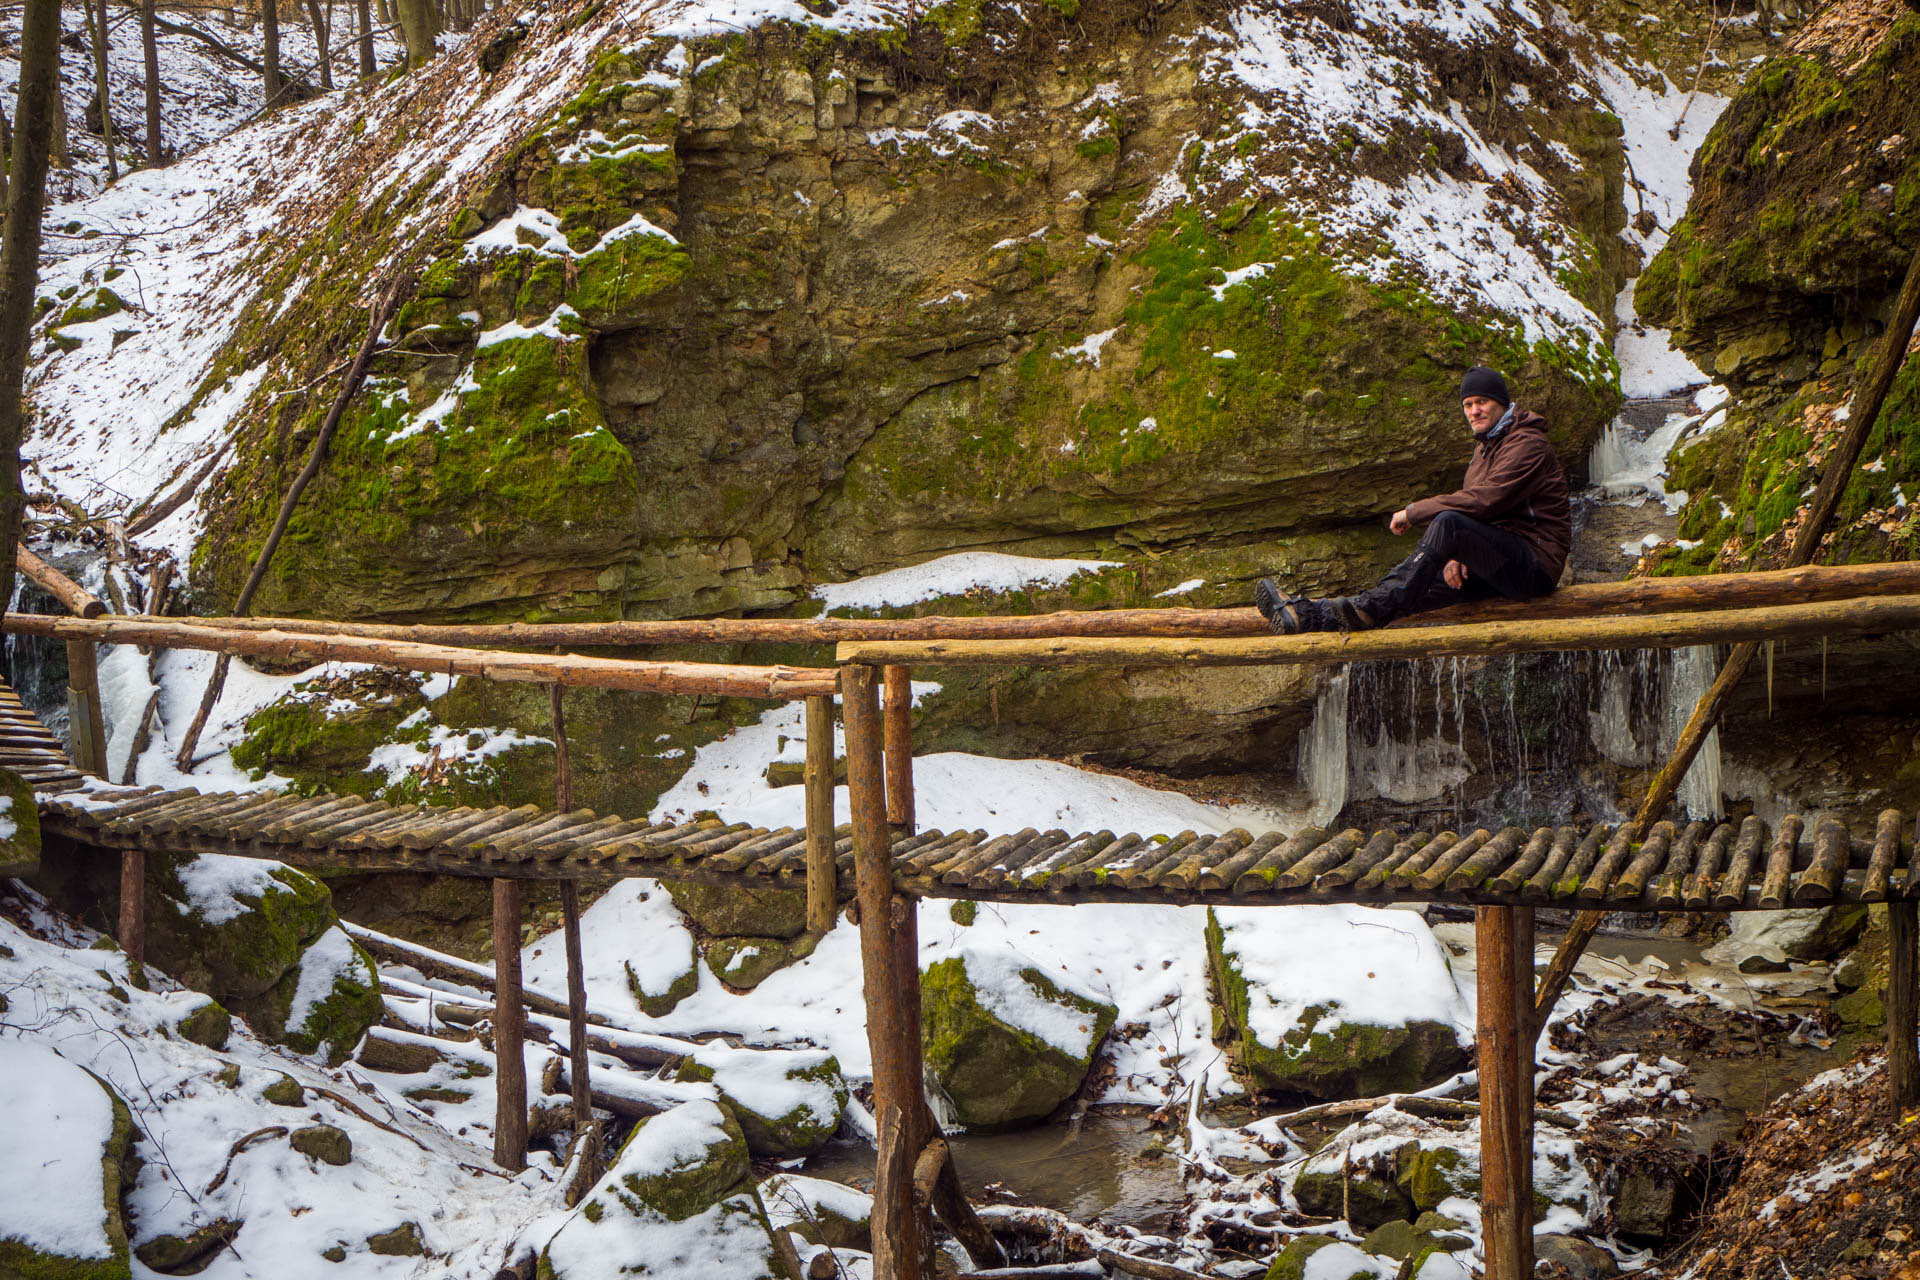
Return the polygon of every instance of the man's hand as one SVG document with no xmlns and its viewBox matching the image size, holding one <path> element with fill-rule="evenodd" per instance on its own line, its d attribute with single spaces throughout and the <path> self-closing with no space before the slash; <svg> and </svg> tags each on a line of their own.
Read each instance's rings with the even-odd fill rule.
<svg viewBox="0 0 1920 1280">
<path fill-rule="evenodd" d="M 1450 560 L 1443 569 L 1443 579 L 1448 586 L 1457 590 L 1463 588 L 1469 576 L 1467 567 L 1461 562 L 1457 560 Z"/>
<path fill-rule="evenodd" d="M 1411 530 L 1412 524 L 1406 508 L 1394 512 L 1390 519 L 1390 530 L 1395 534 L 1406 534 Z"/>
</svg>

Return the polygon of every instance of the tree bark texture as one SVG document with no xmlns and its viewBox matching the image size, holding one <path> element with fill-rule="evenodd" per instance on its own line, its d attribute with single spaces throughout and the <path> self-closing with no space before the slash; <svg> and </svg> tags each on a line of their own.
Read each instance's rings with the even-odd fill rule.
<svg viewBox="0 0 1920 1280">
<path fill-rule="evenodd" d="M 493 934 L 496 1000 L 494 1021 L 497 1097 L 494 1149 L 495 1162 L 504 1168 L 517 1171 L 526 1167 L 528 1132 L 527 1097 L 524 1050 L 525 1036 L 525 1012 L 521 998 L 520 938 L 522 917 L 520 884 L 517 880 L 498 879 L 494 881 Z"/>
<path fill-rule="evenodd" d="M 884 669 L 884 727 L 887 807 L 889 823 L 897 834 L 913 834 L 916 829 L 912 764 L 912 715 L 909 668 L 902 666 L 890 666 Z"/>
<path fill-rule="evenodd" d="M 156 0 L 138 0 L 141 32 L 144 78 L 145 165 L 150 168 L 162 167 L 167 163 L 164 155 L 161 120 L 162 92 L 157 52 L 156 23 Z"/>
<path fill-rule="evenodd" d="M 1523 1026 L 1529 1023 L 1517 979 L 1517 921 L 1514 907 L 1476 907 L 1477 1044 L 1481 1099 L 1482 1213 L 1487 1280 L 1530 1280 L 1533 1274 L 1530 1172 L 1532 1153 L 1531 1109 L 1522 1110 L 1521 1069 L 1530 1056 L 1521 1054 Z"/>
<path fill-rule="evenodd" d="M 144 964 L 145 922 L 145 876 L 146 854 L 139 850 L 126 850 L 121 853 L 121 873 L 118 912 L 119 943 L 131 966 Z"/>
<path fill-rule="evenodd" d="M 20 448 L 24 425 L 24 379 L 37 282 L 47 173 L 59 91 L 59 9 L 57 0 L 25 0 L 22 18 L 18 107 L 13 122 L 10 177 L 6 189 L 5 223 L 0 235 L 0 617 L 11 599 L 23 499 L 20 483 Z"/>
<path fill-rule="evenodd" d="M 1889 904 L 1890 940 L 1890 961 L 1887 1005 L 1889 1046 L 1888 1055 L 1890 1093 L 1896 1109 L 1920 1108 L 1920 1046 L 1915 1040 L 1920 1028 L 1920 926 L 1915 920 L 1920 907 L 1911 897 Z"/>
<path fill-rule="evenodd" d="M 434 58 L 437 49 L 437 38 L 441 30 L 440 15 L 432 0 L 396 0 L 398 20 L 410 66 L 417 68 Z"/>
<path fill-rule="evenodd" d="M 106 155 L 109 182 L 117 180 L 119 173 L 114 141 L 109 78 L 108 16 L 106 0 L 82 0 L 90 27 L 94 53 L 96 91 L 98 98 L 100 134 Z"/>
<path fill-rule="evenodd" d="M 16 545 L 14 558 L 17 569 L 53 597 L 74 616 L 82 618 L 95 618 L 103 615 L 108 611 L 105 603 L 82 588 L 71 578 L 45 561 L 23 545 Z"/>
<path fill-rule="evenodd" d="M 377 69 L 374 50 L 372 18 L 369 0 L 355 0 L 355 10 L 358 30 L 357 35 L 358 75 L 363 80 L 369 79 L 375 75 Z"/>
<path fill-rule="evenodd" d="M 805 822 L 807 837 L 807 927 L 809 932 L 822 936 L 833 927 L 837 901 L 837 875 L 834 854 L 834 727 L 832 699 L 824 694 L 806 698 Z"/>
<path fill-rule="evenodd" d="M 260 0 L 260 11 L 262 30 L 262 77 L 264 105 L 269 110 L 277 105 L 286 86 L 280 64 L 280 41 L 278 0 Z"/>
</svg>

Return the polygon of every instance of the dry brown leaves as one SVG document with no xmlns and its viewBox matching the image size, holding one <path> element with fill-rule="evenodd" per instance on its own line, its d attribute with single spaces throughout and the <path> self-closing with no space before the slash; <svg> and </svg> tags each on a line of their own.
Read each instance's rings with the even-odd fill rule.
<svg viewBox="0 0 1920 1280">
<path fill-rule="evenodd" d="M 1903 0 L 1848 0 L 1826 7 L 1805 24 L 1787 43 L 1787 52 L 1814 54 L 1822 57 L 1843 74 L 1852 75 L 1879 44 L 1886 31 L 1907 8 Z"/>
</svg>

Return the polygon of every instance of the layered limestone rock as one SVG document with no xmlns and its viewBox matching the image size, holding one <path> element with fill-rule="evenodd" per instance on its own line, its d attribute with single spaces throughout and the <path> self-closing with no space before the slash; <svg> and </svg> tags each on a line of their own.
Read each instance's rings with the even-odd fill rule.
<svg viewBox="0 0 1920 1280">
<path fill-rule="evenodd" d="M 926 1065 L 953 1106 L 955 1118 L 964 1126 L 1001 1127 L 1043 1119 L 1077 1092 L 1117 1012 L 1114 1007 L 1064 974 L 1049 975 L 1017 951 L 962 948 L 958 954 L 933 964 L 921 973 L 923 1051 Z"/>
</svg>

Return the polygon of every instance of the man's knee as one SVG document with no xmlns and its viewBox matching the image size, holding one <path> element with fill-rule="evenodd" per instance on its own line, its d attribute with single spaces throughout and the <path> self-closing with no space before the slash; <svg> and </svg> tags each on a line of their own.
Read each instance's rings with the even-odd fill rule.
<svg viewBox="0 0 1920 1280">
<path fill-rule="evenodd" d="M 1437 548 L 1453 543 L 1471 523 L 1468 518 L 1456 511 L 1442 510 L 1430 521 L 1421 542 L 1431 548 Z"/>
</svg>

